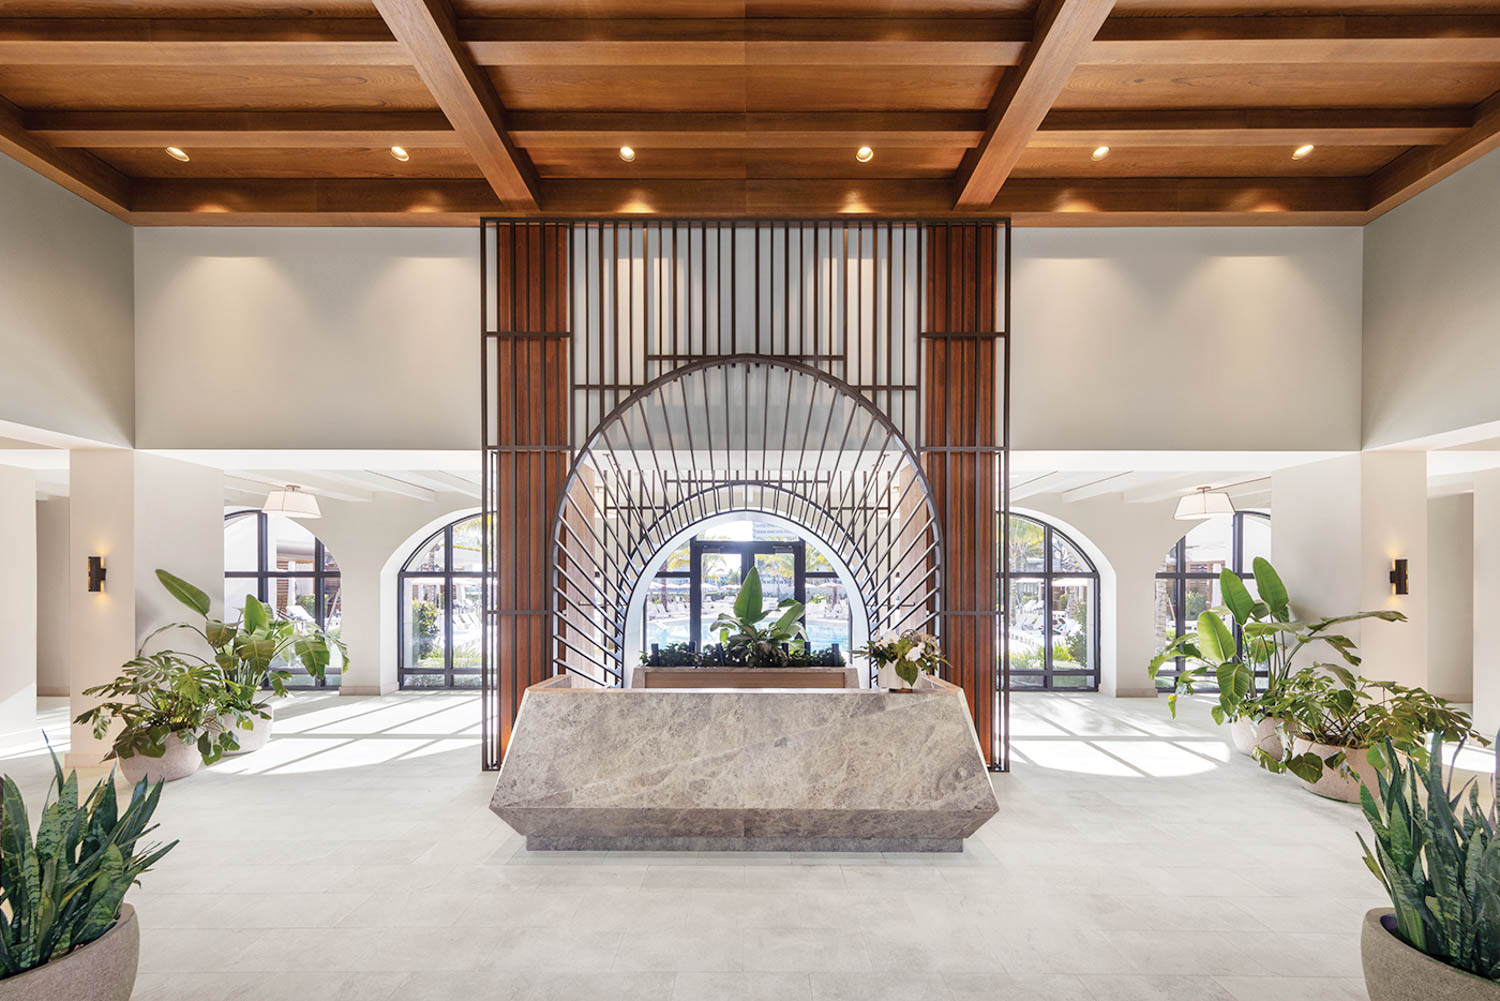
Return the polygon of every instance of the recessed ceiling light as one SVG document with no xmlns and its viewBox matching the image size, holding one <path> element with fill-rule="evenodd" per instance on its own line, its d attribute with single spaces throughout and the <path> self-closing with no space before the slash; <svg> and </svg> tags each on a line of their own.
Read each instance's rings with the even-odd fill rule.
<svg viewBox="0 0 1500 1001">
<path fill-rule="evenodd" d="M 1305 158 L 1313 152 L 1316 147 L 1312 144 L 1304 144 L 1293 151 L 1292 156 L 1293 160 L 1300 160 Z"/>
<path fill-rule="evenodd" d="M 870 162 L 874 156 L 874 152 L 872 148 L 868 146 L 862 146 L 858 148 L 855 155 L 858 162 L 865 163 Z"/>
<path fill-rule="evenodd" d="M 1093 150 L 1091 157 L 1094 161 L 1100 161 L 1106 158 L 1110 153 L 1110 147 L 1106 145 L 1101 145 Z"/>
<path fill-rule="evenodd" d="M 619 155 L 622 160 L 627 163 L 632 162 L 636 159 L 636 152 L 631 146 L 622 146 L 619 150 Z"/>
<path fill-rule="evenodd" d="M 189 162 L 190 158 L 186 152 L 175 146 L 170 146 L 165 149 L 166 153 L 176 159 L 183 162 Z"/>
<path fill-rule="evenodd" d="M 410 154 L 406 149 L 400 146 L 391 146 L 390 151 L 391 155 L 400 162 L 407 162 L 410 158 Z"/>
</svg>

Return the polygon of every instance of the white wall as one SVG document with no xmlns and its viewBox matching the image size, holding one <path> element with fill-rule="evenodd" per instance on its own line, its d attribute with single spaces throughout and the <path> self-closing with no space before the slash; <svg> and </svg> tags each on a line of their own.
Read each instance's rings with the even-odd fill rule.
<svg viewBox="0 0 1500 1001">
<path fill-rule="evenodd" d="M 129 444 L 134 428 L 132 325 L 133 291 L 131 229 L 120 221 L 10 159 L 0 155 L 0 322 L 0 415 L 1 419 L 111 444 Z"/>
<path fill-rule="evenodd" d="M 1363 661 L 1360 671 L 1369 678 L 1427 687 L 1427 617 L 1430 568 L 1428 553 L 1426 457 L 1422 452 L 1365 452 L 1276 471 L 1273 475 L 1274 528 L 1272 535 L 1272 562 L 1287 585 L 1295 615 L 1301 620 L 1389 608 L 1406 614 L 1407 622 L 1370 621 L 1346 625 L 1342 630 L 1359 645 Z M 1395 557 L 1410 560 L 1410 594 L 1394 596 L 1388 576 Z M 1315 655 L 1332 656 L 1330 651 L 1318 650 Z"/>
<path fill-rule="evenodd" d="M 35 623 L 37 604 L 37 544 L 35 489 L 35 474 L 30 470 L 0 465 L 0 734 L 25 730 L 34 726 L 37 670 L 37 648 Z"/>
<path fill-rule="evenodd" d="M 446 449 L 479 447 L 479 283 L 477 231 L 466 229 L 291 229 L 143 228 L 135 231 L 136 291 L 137 445 L 152 448 L 329 448 Z"/>
<path fill-rule="evenodd" d="M 53 498 L 36 502 L 37 552 L 37 690 L 39 695 L 54 696 L 67 695 L 69 690 L 68 635 L 68 573 L 83 573 L 83 564 L 75 568 L 69 552 L 69 501 L 65 498 Z"/>
<path fill-rule="evenodd" d="M 1474 522 L 1473 527 L 1473 609 L 1472 640 L 1474 720 L 1479 733 L 1494 734 L 1500 729 L 1500 645 L 1495 642 L 1495 610 L 1500 607 L 1500 470 L 1489 470 L 1475 475 L 1473 499 Z"/>
<path fill-rule="evenodd" d="M 1496 373 L 1500 371 L 1500 326 L 1497 322 L 1497 292 L 1500 288 L 1500 151 L 1480 160 L 1381 217 L 1366 228 L 1365 343 L 1363 382 L 1364 444 L 1375 447 L 1500 419 L 1500 394 L 1496 393 Z"/>
<path fill-rule="evenodd" d="M 1352 228 L 1180 228 L 1153 229 L 1019 229 L 1014 232 L 1012 416 L 1015 449 L 1353 449 L 1360 444 L 1361 230 Z"/>
<path fill-rule="evenodd" d="M 1433 498 L 1428 502 L 1429 620 L 1428 642 L 1429 688 L 1434 694 L 1460 702 L 1471 702 L 1473 697 L 1473 648 L 1474 498 L 1472 492 Z"/>
</svg>

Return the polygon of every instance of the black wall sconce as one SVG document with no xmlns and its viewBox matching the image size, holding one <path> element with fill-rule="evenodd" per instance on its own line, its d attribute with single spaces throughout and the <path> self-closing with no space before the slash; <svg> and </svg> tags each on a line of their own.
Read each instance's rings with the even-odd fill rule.
<svg viewBox="0 0 1500 1001">
<path fill-rule="evenodd" d="M 88 558 L 88 592 L 102 592 L 107 572 L 103 565 L 101 556 L 93 555 Z"/>
<path fill-rule="evenodd" d="M 1389 579 L 1393 587 L 1393 593 L 1397 595 L 1407 595 L 1409 591 L 1409 584 L 1408 561 L 1405 557 L 1393 560 L 1393 567 L 1389 574 Z"/>
</svg>

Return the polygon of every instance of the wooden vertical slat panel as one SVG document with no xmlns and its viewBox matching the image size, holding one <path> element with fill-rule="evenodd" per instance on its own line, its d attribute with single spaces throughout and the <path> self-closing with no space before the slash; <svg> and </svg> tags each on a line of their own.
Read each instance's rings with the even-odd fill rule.
<svg viewBox="0 0 1500 1001">
<path fill-rule="evenodd" d="M 992 225 L 963 223 L 931 227 L 924 279 L 928 295 L 923 331 L 925 412 L 923 454 L 943 528 L 943 635 L 953 681 L 963 687 L 988 758 L 997 764 L 1004 756 L 994 741 L 1000 611 L 996 597 L 996 520 L 1001 498 L 998 489 L 999 457 L 995 399 L 995 229 Z"/>
<path fill-rule="evenodd" d="M 568 366 L 568 227 L 558 223 L 508 222 L 498 224 L 496 302 L 498 336 L 495 345 L 497 383 L 493 391 L 496 475 L 490 509 L 495 522 L 495 631 L 493 679 L 498 700 L 500 745 L 503 754 L 525 688 L 547 677 L 551 666 L 549 608 L 551 527 L 567 468 L 569 379 Z"/>
</svg>

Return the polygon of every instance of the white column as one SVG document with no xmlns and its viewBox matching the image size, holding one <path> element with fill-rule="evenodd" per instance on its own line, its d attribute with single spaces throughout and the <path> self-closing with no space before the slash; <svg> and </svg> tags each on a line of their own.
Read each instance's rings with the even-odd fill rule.
<svg viewBox="0 0 1500 1001">
<path fill-rule="evenodd" d="M 0 466 L 0 734 L 33 729 L 36 717 L 36 611 L 37 556 L 36 539 L 35 475 L 31 470 Z"/>
<path fill-rule="evenodd" d="M 69 610 L 70 578 L 81 572 L 73 566 L 69 546 L 69 500 L 64 497 L 38 501 L 36 505 L 37 541 L 37 691 L 40 696 L 67 696 L 69 692 Z"/>
<path fill-rule="evenodd" d="M 114 678 L 147 633 L 169 622 L 193 620 L 193 613 L 168 595 L 156 579 L 155 570 L 165 569 L 205 590 L 214 599 L 215 613 L 222 611 L 223 573 L 222 471 L 159 456 L 122 449 L 73 451 L 70 456 L 70 559 L 79 569 L 70 586 L 71 713 L 74 717 L 96 703 L 82 695 L 83 690 Z M 75 725 L 69 763 L 84 766 L 98 763 L 107 751 L 107 741 L 95 741 L 87 728 Z M 89 555 L 103 556 L 107 576 L 103 592 L 89 593 L 83 568 Z M 153 643 L 154 649 L 191 643 L 191 637 L 186 634 Z"/>
<path fill-rule="evenodd" d="M 89 709 L 99 701 L 82 695 L 84 689 L 109 681 L 135 652 L 134 459 L 130 450 L 75 450 L 70 452 L 69 489 L 70 497 L 69 564 L 73 571 L 69 576 L 70 719 Z M 74 724 L 67 767 L 97 766 L 108 749 L 108 741 L 96 741 L 87 727 Z M 101 591 L 92 594 L 87 588 L 86 565 L 91 554 L 101 557 L 107 575 Z"/>
<path fill-rule="evenodd" d="M 1364 610 L 1395 609 L 1407 615 L 1406 623 L 1369 622 L 1351 625 L 1345 630 L 1359 645 L 1364 661 L 1360 670 L 1367 677 L 1426 687 L 1427 679 L 1428 542 L 1425 452 L 1365 452 L 1278 471 L 1273 474 L 1272 561 L 1288 587 L 1295 615 L 1303 620 Z M 1393 595 L 1389 574 L 1396 557 L 1409 560 L 1410 582 L 1408 595 Z"/>
<path fill-rule="evenodd" d="M 1480 732 L 1492 734 L 1500 729 L 1500 646 L 1495 641 L 1493 616 L 1500 607 L 1500 470 L 1475 473 L 1473 503 L 1473 620 L 1472 631 L 1474 716 L 1476 727 Z"/>
<path fill-rule="evenodd" d="M 1428 635 L 1429 687 L 1433 694 L 1460 703 L 1473 702 L 1474 548 L 1474 497 L 1471 492 L 1431 498 L 1429 502 L 1428 558 L 1430 562 L 1428 598 L 1429 602 Z"/>
</svg>

